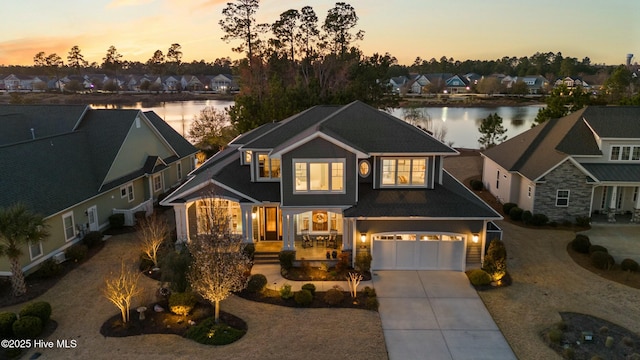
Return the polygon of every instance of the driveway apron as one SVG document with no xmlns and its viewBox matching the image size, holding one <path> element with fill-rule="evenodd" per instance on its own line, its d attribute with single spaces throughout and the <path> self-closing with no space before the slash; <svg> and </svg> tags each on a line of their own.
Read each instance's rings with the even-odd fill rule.
<svg viewBox="0 0 640 360">
<path fill-rule="evenodd" d="M 451 271 L 376 271 L 373 276 L 373 283 L 380 303 L 379 312 L 386 344 L 390 360 L 426 359 L 449 360 L 458 360 L 469 359 L 480 360 L 517 359 L 464 273 Z"/>
</svg>

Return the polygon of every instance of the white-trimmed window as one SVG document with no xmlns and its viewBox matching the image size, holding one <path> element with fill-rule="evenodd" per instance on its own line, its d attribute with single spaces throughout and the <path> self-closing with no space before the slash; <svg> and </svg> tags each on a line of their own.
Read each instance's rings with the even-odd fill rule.
<svg viewBox="0 0 640 360">
<path fill-rule="evenodd" d="M 425 186 L 426 170 L 426 158 L 398 158 L 396 159 L 382 159 L 382 186 Z"/>
<path fill-rule="evenodd" d="M 243 155 L 243 165 L 246 165 L 251 163 L 252 159 L 252 154 L 253 154 L 251 150 L 246 150 L 248 151 L 244 151 Z"/>
<path fill-rule="evenodd" d="M 153 188 L 154 192 L 157 192 L 162 190 L 163 186 L 162 182 L 162 178 L 161 174 L 157 174 L 153 176 Z"/>
<path fill-rule="evenodd" d="M 557 190 L 556 197 L 556 206 L 559 207 L 567 207 L 569 203 L 570 190 Z"/>
<path fill-rule="evenodd" d="M 182 179 L 183 175 L 182 168 L 182 164 L 179 162 L 178 162 L 176 167 L 177 171 L 177 179 L 180 180 Z"/>
<path fill-rule="evenodd" d="M 528 186 L 528 192 L 527 190 L 528 198 L 531 198 L 532 194 L 532 187 L 530 186 Z"/>
<path fill-rule="evenodd" d="M 610 160 L 615 161 L 636 161 L 640 160 L 640 146 L 621 145 L 623 146 L 611 146 L 610 156 Z"/>
<path fill-rule="evenodd" d="M 63 227 L 66 241 L 69 241 L 75 238 L 75 224 L 73 214 L 73 212 L 68 212 L 62 216 L 63 223 Z"/>
<path fill-rule="evenodd" d="M 127 198 L 128 202 L 132 202 L 135 198 L 134 194 L 134 190 L 133 183 L 128 183 L 120 188 L 121 196 L 121 198 Z"/>
<path fill-rule="evenodd" d="M 344 171 L 345 163 L 345 159 L 294 159 L 294 193 L 345 193 L 345 175 Z"/>
<path fill-rule="evenodd" d="M 42 256 L 43 255 L 42 242 L 40 241 L 35 242 L 29 241 L 29 246 L 30 260 L 34 260 Z"/>
<path fill-rule="evenodd" d="M 258 175 L 257 173 L 259 179 L 276 179 L 280 178 L 280 159 L 275 159 L 269 158 L 268 155 L 263 153 L 264 154 L 258 154 Z"/>
</svg>

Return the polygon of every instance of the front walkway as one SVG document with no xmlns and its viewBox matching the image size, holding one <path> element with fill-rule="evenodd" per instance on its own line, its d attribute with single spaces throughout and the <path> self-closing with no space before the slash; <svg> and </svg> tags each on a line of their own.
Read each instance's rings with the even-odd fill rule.
<svg viewBox="0 0 640 360">
<path fill-rule="evenodd" d="M 380 304 L 379 312 L 388 353 L 390 360 L 421 359 L 481 360 L 517 359 L 474 289 L 463 272 L 445 271 L 376 271 L 373 277 L 373 284 L 376 290 Z"/>
</svg>

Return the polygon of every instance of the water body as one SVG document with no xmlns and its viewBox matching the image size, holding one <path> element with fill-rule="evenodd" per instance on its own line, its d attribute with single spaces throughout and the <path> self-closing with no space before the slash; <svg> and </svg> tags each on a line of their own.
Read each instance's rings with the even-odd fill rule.
<svg viewBox="0 0 640 360">
<path fill-rule="evenodd" d="M 496 107 L 431 107 L 419 108 L 430 120 L 431 129 L 445 131 L 444 141 L 456 147 L 471 148 L 479 148 L 478 139 L 480 135 L 478 129 L 482 119 L 493 113 L 497 113 L 503 120 L 503 125 L 507 130 L 506 135 L 511 138 L 531 128 L 538 111 L 544 105 L 532 105 L 517 107 L 508 106 Z M 91 105 L 95 108 L 112 108 L 153 110 L 178 132 L 183 135 L 187 134 L 194 117 L 205 107 L 210 106 L 223 110 L 233 105 L 234 101 L 216 100 L 197 100 L 195 101 L 183 101 L 165 102 L 153 107 L 143 107 L 142 102 L 134 105 L 117 106 L 103 105 Z M 391 114 L 403 120 L 403 109 L 392 109 Z"/>
</svg>

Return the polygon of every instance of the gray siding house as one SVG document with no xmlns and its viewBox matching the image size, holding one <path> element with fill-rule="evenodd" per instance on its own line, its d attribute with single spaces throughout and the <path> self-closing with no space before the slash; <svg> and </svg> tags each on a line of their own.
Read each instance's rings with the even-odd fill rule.
<svg viewBox="0 0 640 360">
<path fill-rule="evenodd" d="M 576 217 L 605 217 L 609 222 L 624 221 L 640 222 L 640 124 L 640 107 L 635 106 L 594 106 L 582 109 L 560 119 L 554 119 L 535 127 L 484 152 L 483 181 L 485 187 L 502 202 L 517 203 L 521 209 L 544 214 L 554 221 L 575 221 Z"/>
<path fill-rule="evenodd" d="M 478 263 L 483 255 L 486 233 L 492 220 L 501 219 L 500 215 L 456 180 L 442 168 L 442 157 L 458 155 L 457 151 L 442 143 L 424 131 L 386 113 L 358 101 L 343 106 L 316 106 L 276 123 L 269 123 L 237 137 L 228 146 L 191 173 L 188 181 L 160 203 L 175 208 L 178 239 L 186 242 L 201 229 L 197 217 L 214 201 L 228 208 L 233 228 L 248 243 L 275 243 L 283 250 L 295 250 L 297 257 L 312 260 L 324 259 L 324 249 L 346 252 L 354 257 L 360 252 L 369 252 L 373 255 L 372 269 L 443 269 L 463 271 L 467 262 Z M 303 242 L 306 237 L 315 240 L 315 249 L 322 247 L 320 252 L 310 252 Z"/>
<path fill-rule="evenodd" d="M 133 225 L 136 210 L 151 213 L 160 196 L 183 182 L 194 167 L 196 149 L 155 113 L 136 110 L 97 110 L 82 105 L 0 105 L 0 208 L 22 203 L 35 212 L 43 215 L 50 229 L 50 236 L 46 241 L 29 244 L 21 261 L 25 272 L 35 269 L 42 261 L 62 253 L 66 249 L 81 240 L 88 231 L 99 231 L 109 226 L 109 216 L 115 213 L 125 213 L 126 225 Z M 0 258 L 0 276 L 11 276 L 7 258 Z"/>
</svg>

